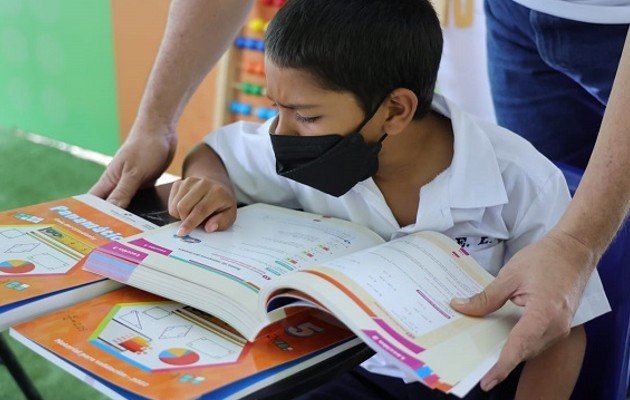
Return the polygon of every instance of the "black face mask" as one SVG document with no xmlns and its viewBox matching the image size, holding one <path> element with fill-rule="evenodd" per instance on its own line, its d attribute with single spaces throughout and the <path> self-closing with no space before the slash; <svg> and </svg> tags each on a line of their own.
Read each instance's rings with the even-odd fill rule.
<svg viewBox="0 0 630 400">
<path fill-rule="evenodd" d="M 346 193 L 358 183 L 373 176 L 378 171 L 378 154 L 382 147 L 381 143 L 388 134 L 384 133 L 377 143 L 369 144 L 365 142 L 360 131 L 371 118 L 373 114 L 362 122 L 354 132 L 344 136 L 336 134 L 312 136 L 277 135 L 270 131 L 271 141 L 276 159 L 276 169 L 278 174 L 333 196 L 338 197 Z"/>
</svg>

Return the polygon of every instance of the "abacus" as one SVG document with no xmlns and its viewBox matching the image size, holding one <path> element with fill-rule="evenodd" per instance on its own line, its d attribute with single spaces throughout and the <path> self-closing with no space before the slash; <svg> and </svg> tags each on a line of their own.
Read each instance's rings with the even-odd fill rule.
<svg viewBox="0 0 630 400">
<path fill-rule="evenodd" d="M 264 56 L 264 34 L 269 23 L 279 8 L 283 6 L 286 0 L 259 0 L 254 6 L 249 15 L 246 23 L 230 48 L 223 57 L 219 64 L 217 80 L 217 100 L 215 104 L 214 121 L 215 128 L 240 120 L 262 122 L 277 115 L 277 110 L 266 96 L 265 85 Z"/>
</svg>

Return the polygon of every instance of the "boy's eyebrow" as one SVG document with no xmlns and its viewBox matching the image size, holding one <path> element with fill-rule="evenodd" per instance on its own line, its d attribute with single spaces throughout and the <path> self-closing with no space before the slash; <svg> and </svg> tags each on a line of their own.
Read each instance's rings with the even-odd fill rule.
<svg viewBox="0 0 630 400">
<path fill-rule="evenodd" d="M 289 104 L 285 105 L 278 102 L 273 99 L 268 95 L 266 96 L 278 106 L 282 108 L 290 109 L 294 110 L 301 109 L 315 108 L 319 106 L 318 105 L 312 104 Z"/>
</svg>

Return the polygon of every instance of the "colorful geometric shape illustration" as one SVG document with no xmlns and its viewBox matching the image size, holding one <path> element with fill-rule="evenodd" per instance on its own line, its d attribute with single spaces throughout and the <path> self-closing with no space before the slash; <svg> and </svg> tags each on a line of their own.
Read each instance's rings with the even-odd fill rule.
<svg viewBox="0 0 630 400">
<path fill-rule="evenodd" d="M 38 254 L 27 257 L 35 263 L 51 271 L 65 269 L 71 264 L 66 260 L 60 259 L 60 258 L 48 253 L 44 253 L 42 254 Z"/>
<path fill-rule="evenodd" d="M 143 312 L 146 315 L 156 320 L 164 318 L 170 315 L 171 312 L 162 308 L 158 306 L 149 309 Z"/>
<path fill-rule="evenodd" d="M 187 369 L 232 363 L 236 362 L 243 352 L 244 344 L 225 334 L 220 334 L 224 329 L 217 326 L 210 316 L 203 318 L 203 313 L 195 314 L 196 318 L 191 318 L 189 312 L 183 313 L 185 306 L 179 303 L 168 301 L 160 302 L 132 303 L 116 304 L 88 339 L 91 344 L 140 369 L 151 372 Z"/>
<path fill-rule="evenodd" d="M 160 339 L 175 338 L 181 338 L 185 337 L 192 328 L 192 324 L 187 324 L 189 325 L 170 326 L 165 329 L 160 336 Z"/>
<path fill-rule="evenodd" d="M 55 225 L 22 225 L 18 226 L 4 227 L 0 232 L 0 275 L 55 275 L 66 274 L 74 267 L 87 251 L 91 248 L 68 232 Z"/>
<path fill-rule="evenodd" d="M 33 243 L 29 243 L 27 244 L 16 244 L 12 246 L 5 251 L 5 253 L 24 253 L 33 251 L 39 244 Z"/>
<path fill-rule="evenodd" d="M 146 349 L 149 345 L 149 341 L 142 337 L 138 336 L 135 336 L 131 338 L 124 340 L 119 343 L 122 347 L 134 353 L 140 353 Z"/>
<path fill-rule="evenodd" d="M 3 261 L 0 261 L 0 272 L 7 274 L 24 274 L 29 272 L 35 269 L 35 265 L 33 263 L 23 260 L 7 260 Z"/>
<path fill-rule="evenodd" d="M 7 288 L 18 291 L 22 291 L 27 289 L 31 286 L 28 284 L 17 281 L 10 281 L 3 285 Z"/>
<path fill-rule="evenodd" d="M 188 365 L 192 364 L 198 361 L 200 358 L 198 354 L 190 350 L 183 348 L 173 348 L 162 351 L 158 356 L 160 360 L 168 364 L 173 365 L 180 365 L 178 366 Z"/>
<path fill-rule="evenodd" d="M 0 230 L 0 236 L 4 237 L 6 239 L 13 239 L 24 235 L 25 233 L 17 229 L 7 229 L 5 230 Z"/>
</svg>

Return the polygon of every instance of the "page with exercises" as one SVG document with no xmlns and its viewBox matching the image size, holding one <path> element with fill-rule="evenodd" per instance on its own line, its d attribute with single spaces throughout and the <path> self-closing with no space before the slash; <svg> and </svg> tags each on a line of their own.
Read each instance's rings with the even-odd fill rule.
<svg viewBox="0 0 630 400">
<path fill-rule="evenodd" d="M 314 269 L 306 269 L 282 282 L 276 284 L 264 294 L 274 304 L 281 304 L 282 285 L 289 285 L 291 289 L 303 291 L 347 324 L 375 350 L 386 355 L 408 375 L 434 388 L 447 392 L 459 392 L 462 388 L 453 388 L 472 374 L 479 374 L 478 367 L 496 354 L 520 314 L 518 307 L 511 305 L 484 319 L 463 316 L 450 308 L 449 303 L 453 297 L 467 297 L 481 291 L 493 277 L 480 267 L 465 250 L 443 235 L 426 232 L 404 237 L 377 247 L 329 261 Z M 467 392 L 474 384 L 462 390 Z"/>
<path fill-rule="evenodd" d="M 197 307 L 224 319 L 249 337 L 261 325 L 262 312 L 257 310 L 259 290 L 269 282 L 308 266 L 318 264 L 334 258 L 382 243 L 380 236 L 361 226 L 340 220 L 263 204 L 256 204 L 239 209 L 236 222 L 226 231 L 208 233 L 199 228 L 184 237 L 177 236 L 178 224 L 168 225 L 145 235 L 139 235 L 100 248 L 88 259 L 87 266 L 89 270 L 142 289 Z M 215 297 L 211 307 L 208 297 Z M 204 296 L 204 288 L 209 295 Z"/>
</svg>

